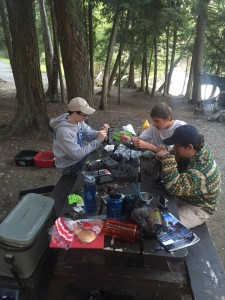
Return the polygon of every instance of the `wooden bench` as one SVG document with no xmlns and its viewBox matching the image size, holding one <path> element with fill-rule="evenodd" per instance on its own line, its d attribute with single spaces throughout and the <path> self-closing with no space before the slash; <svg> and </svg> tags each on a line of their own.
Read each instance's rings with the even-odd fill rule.
<svg viewBox="0 0 225 300">
<path fill-rule="evenodd" d="M 192 230 L 197 234 L 200 239 L 200 241 L 194 245 L 188 248 L 189 252 L 188 256 L 186 260 L 186 264 L 189 276 L 190 282 L 191 287 L 194 299 L 198 300 L 209 300 L 216 299 L 225 300 L 225 273 L 223 265 L 217 253 L 214 243 L 211 238 L 209 230 L 206 224 L 204 224 Z"/>
</svg>

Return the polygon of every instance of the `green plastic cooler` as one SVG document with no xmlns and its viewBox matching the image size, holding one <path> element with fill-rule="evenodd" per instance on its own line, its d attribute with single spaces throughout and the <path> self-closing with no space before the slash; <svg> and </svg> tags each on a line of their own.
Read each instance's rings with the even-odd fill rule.
<svg viewBox="0 0 225 300">
<path fill-rule="evenodd" d="M 38 264 L 38 263 L 49 243 L 49 236 L 48 231 L 54 223 L 53 211 L 54 201 L 52 198 L 32 193 L 25 195 L 22 199 L 0 225 L 0 276 L 13 277 L 10 267 L 10 263 L 12 264 L 12 268 L 18 275 L 20 279 L 25 279 L 30 277 L 33 273 Z"/>
</svg>

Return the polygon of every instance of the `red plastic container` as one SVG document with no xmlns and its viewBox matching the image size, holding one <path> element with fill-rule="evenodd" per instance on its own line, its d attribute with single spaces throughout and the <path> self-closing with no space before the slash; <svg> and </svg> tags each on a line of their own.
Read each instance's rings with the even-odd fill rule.
<svg viewBox="0 0 225 300">
<path fill-rule="evenodd" d="M 46 168 L 53 167 L 55 165 L 55 161 L 53 152 L 49 151 L 44 151 L 40 152 L 36 155 L 34 157 L 35 166 L 37 167 Z"/>
<path fill-rule="evenodd" d="M 118 239 L 132 243 L 134 243 L 138 241 L 139 235 L 139 230 L 137 225 L 132 223 L 127 223 L 110 218 L 108 218 L 105 223 L 104 234 Z"/>
</svg>

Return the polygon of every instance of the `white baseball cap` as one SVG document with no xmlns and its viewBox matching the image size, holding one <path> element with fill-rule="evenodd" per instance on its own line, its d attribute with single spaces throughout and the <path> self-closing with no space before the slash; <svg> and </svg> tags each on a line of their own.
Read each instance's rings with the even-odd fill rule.
<svg viewBox="0 0 225 300">
<path fill-rule="evenodd" d="M 93 114 L 96 110 L 89 106 L 89 103 L 88 105 L 87 101 L 80 97 L 75 97 L 77 98 L 72 98 L 68 104 L 68 110 L 74 112 L 79 111 L 87 115 L 89 115 Z"/>
</svg>

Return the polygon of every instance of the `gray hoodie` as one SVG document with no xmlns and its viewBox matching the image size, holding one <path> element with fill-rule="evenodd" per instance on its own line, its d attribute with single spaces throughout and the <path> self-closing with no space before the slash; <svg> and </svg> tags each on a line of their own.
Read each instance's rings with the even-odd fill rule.
<svg viewBox="0 0 225 300">
<path fill-rule="evenodd" d="M 56 167 L 60 169 L 64 169 L 77 163 L 81 161 L 91 152 L 95 150 L 100 146 L 101 142 L 97 140 L 98 131 L 94 130 L 84 122 L 80 122 L 76 124 L 70 123 L 67 119 L 68 113 L 65 114 L 50 120 L 50 125 L 54 130 L 53 152 L 55 157 L 55 161 Z"/>
</svg>

